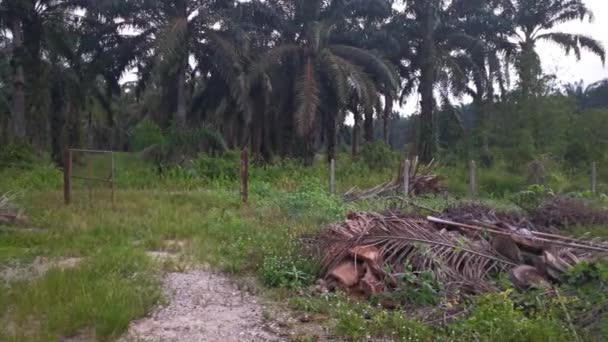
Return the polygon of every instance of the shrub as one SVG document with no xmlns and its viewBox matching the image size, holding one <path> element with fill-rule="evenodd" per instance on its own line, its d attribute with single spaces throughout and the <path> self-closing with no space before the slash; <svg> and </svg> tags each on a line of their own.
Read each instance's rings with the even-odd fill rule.
<svg viewBox="0 0 608 342">
<path fill-rule="evenodd" d="M 264 285 L 271 287 L 275 287 L 298 288 L 310 285 L 313 282 L 315 273 L 315 266 L 309 261 L 304 258 L 294 258 L 289 254 L 285 256 L 270 256 L 265 258 L 261 268 L 258 272 L 260 278 Z"/>
<path fill-rule="evenodd" d="M 542 185 L 531 185 L 525 190 L 517 193 L 512 196 L 511 199 L 512 202 L 528 212 L 532 212 L 538 208 L 544 200 L 554 195 L 553 190 L 549 188 Z"/>
<path fill-rule="evenodd" d="M 316 217 L 326 219 L 335 219 L 340 217 L 344 211 L 343 203 L 340 199 L 329 194 L 324 186 L 315 178 L 309 178 L 302 182 L 295 192 L 284 194 L 276 198 L 278 206 L 289 215 L 302 217 L 303 216 Z"/>
<path fill-rule="evenodd" d="M 411 265 L 408 265 L 403 273 L 400 285 L 390 296 L 397 301 L 418 306 L 436 305 L 439 303 L 441 296 L 441 283 L 438 282 L 434 273 L 428 271 L 417 273 L 412 271 Z"/>
<path fill-rule="evenodd" d="M 132 133 L 132 150 L 138 152 L 143 150 L 148 147 L 155 145 L 160 145 L 164 144 L 166 139 L 160 127 L 150 120 L 148 119 L 144 119 L 135 127 Z"/>
<path fill-rule="evenodd" d="M 205 152 L 215 154 L 220 154 L 226 152 L 228 149 L 226 144 L 221 134 L 215 130 L 204 126 L 202 127 L 189 129 L 179 128 L 172 128 L 167 137 L 167 144 L 170 150 L 177 150 L 181 155 L 194 156 L 201 152 Z"/>
<path fill-rule="evenodd" d="M 491 169 L 481 169 L 479 172 L 479 184 L 481 193 L 493 197 L 503 197 L 508 194 L 511 194 L 521 190 L 525 185 L 525 181 L 523 177 L 515 175 L 516 174 L 506 172 L 504 169 L 493 168 Z"/>
<path fill-rule="evenodd" d="M 396 153 L 390 149 L 390 147 L 383 142 L 377 140 L 377 142 L 366 144 L 362 147 L 361 156 L 362 161 L 372 169 L 382 169 L 391 167 L 395 161 L 398 157 Z"/>
<path fill-rule="evenodd" d="M 239 153 L 235 151 L 228 153 L 221 157 L 215 157 L 207 155 L 200 155 L 197 159 L 193 161 L 194 172 L 197 176 L 212 180 L 221 180 L 234 181 L 238 179 L 239 175 Z"/>
<path fill-rule="evenodd" d="M 0 168 L 9 167 L 21 167 L 30 168 L 40 157 L 32 146 L 28 144 L 22 143 L 11 143 L 4 146 L 0 150 Z"/>
<path fill-rule="evenodd" d="M 471 308 L 472 314 L 468 317 L 459 320 L 448 327 L 448 334 L 453 338 L 460 340 L 505 341 L 554 341 L 569 340 L 571 336 L 566 324 L 553 316 L 551 311 L 545 312 L 538 312 L 532 317 L 527 317 L 523 311 L 517 307 L 510 297 L 510 291 L 483 295 L 476 298 Z"/>
<path fill-rule="evenodd" d="M 32 169 L 26 170 L 13 169 L 7 170 L 8 179 L 0 179 L 0 189 L 5 191 L 42 190 L 55 189 L 60 188 L 63 181 L 62 172 L 53 165 L 51 164 L 41 164 Z M 14 177 L 10 176 L 15 173 Z"/>
</svg>

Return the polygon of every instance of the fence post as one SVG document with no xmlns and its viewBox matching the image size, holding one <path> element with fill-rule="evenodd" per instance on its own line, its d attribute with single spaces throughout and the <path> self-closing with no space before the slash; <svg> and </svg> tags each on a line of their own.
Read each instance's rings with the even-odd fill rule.
<svg viewBox="0 0 608 342">
<path fill-rule="evenodd" d="M 242 203 L 248 203 L 248 169 L 249 159 L 248 146 L 246 145 L 242 147 L 241 154 L 241 197 Z"/>
<path fill-rule="evenodd" d="M 469 194 L 468 194 L 471 199 L 473 199 L 477 197 L 477 180 L 476 169 L 476 165 L 475 161 L 471 160 L 470 162 L 469 169 Z"/>
<path fill-rule="evenodd" d="M 591 191 L 592 193 L 596 193 L 597 191 L 597 163 L 595 162 L 592 163 L 591 172 Z"/>
<path fill-rule="evenodd" d="M 330 173 L 329 177 L 330 181 L 330 192 L 332 195 L 336 193 L 335 174 L 335 159 L 332 158 L 330 161 L 330 167 L 329 171 Z"/>
<path fill-rule="evenodd" d="M 71 191 L 72 185 L 71 187 L 72 165 L 72 152 L 67 147 L 64 151 L 63 161 L 64 165 L 63 169 L 64 183 L 64 201 L 67 206 L 71 203 Z"/>
<path fill-rule="evenodd" d="M 410 164 L 411 164 L 409 159 L 406 159 L 405 162 L 404 166 L 403 179 L 403 189 L 404 197 L 408 197 L 409 193 L 410 170 Z"/>
<path fill-rule="evenodd" d="M 115 208 L 114 200 L 115 194 L 114 196 L 115 188 L 115 164 L 114 151 L 112 151 L 111 154 L 111 200 L 112 210 L 116 209 Z"/>
</svg>

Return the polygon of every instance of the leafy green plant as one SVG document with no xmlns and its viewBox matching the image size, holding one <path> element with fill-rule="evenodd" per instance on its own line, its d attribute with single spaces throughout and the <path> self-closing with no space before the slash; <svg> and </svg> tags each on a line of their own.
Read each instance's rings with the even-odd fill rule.
<svg viewBox="0 0 608 342">
<path fill-rule="evenodd" d="M 450 325 L 447 329 L 447 335 L 458 340 L 509 341 L 554 341 L 567 340 L 572 337 L 566 323 L 560 320 L 549 312 L 537 312 L 533 317 L 527 317 L 522 309 L 518 308 L 511 298 L 511 290 L 499 293 L 493 293 L 476 297 L 470 307 L 471 315 L 461 319 Z"/>
<path fill-rule="evenodd" d="M 310 178 L 303 181 L 295 192 L 286 193 L 276 198 L 278 206 L 289 215 L 298 216 L 313 216 L 328 219 L 335 219 L 341 216 L 344 211 L 344 206 L 340 199 L 329 194 L 325 187 L 315 178 Z"/>
<path fill-rule="evenodd" d="M 193 161 L 193 171 L 196 176 L 211 180 L 234 181 L 238 179 L 239 175 L 239 156 L 237 152 L 233 151 L 228 153 L 221 157 L 215 157 L 207 155 L 200 155 L 197 159 Z"/>
<path fill-rule="evenodd" d="M 361 151 L 361 159 L 369 168 L 374 169 L 380 169 L 389 168 L 394 165 L 395 161 L 398 157 L 395 151 L 391 150 L 390 147 L 381 141 L 375 141 L 377 142 L 366 144 L 364 145 Z"/>
<path fill-rule="evenodd" d="M 507 172 L 505 168 L 493 168 L 491 169 L 481 169 L 479 172 L 479 178 L 478 180 L 481 193 L 486 196 L 495 198 L 497 197 L 501 198 L 519 191 L 525 186 L 525 179 L 522 177 L 510 172 Z"/>
<path fill-rule="evenodd" d="M 534 210 L 539 207 L 542 202 L 547 198 L 555 195 L 552 189 L 549 188 L 542 185 L 535 184 L 528 187 L 527 190 L 519 192 L 515 194 L 511 197 L 511 201 L 523 209 L 530 212 Z"/>
<path fill-rule="evenodd" d="M 404 271 L 401 275 L 401 279 L 400 286 L 394 292 L 390 294 L 390 297 L 401 302 L 418 306 L 435 305 L 439 303 L 441 298 L 441 284 L 433 273 L 428 271 L 420 272 L 413 272 L 411 265 L 407 265 Z"/>
<path fill-rule="evenodd" d="M 132 150 L 137 152 L 141 151 L 148 147 L 155 145 L 163 145 L 165 142 L 167 140 L 159 126 L 149 119 L 145 119 L 140 122 L 137 125 L 133 130 L 132 135 L 131 146 Z"/>
<path fill-rule="evenodd" d="M 310 285 L 314 279 L 315 269 L 314 265 L 302 258 L 295 259 L 288 256 L 270 256 L 265 258 L 261 268 L 258 273 L 260 278 L 265 285 L 271 287 L 275 287 L 298 288 Z"/>
<path fill-rule="evenodd" d="M 33 166 L 33 164 L 41 158 L 36 151 L 31 145 L 23 143 L 10 143 L 0 148 L 0 168 L 9 167 L 13 166 L 23 168 L 29 168 Z"/>
</svg>

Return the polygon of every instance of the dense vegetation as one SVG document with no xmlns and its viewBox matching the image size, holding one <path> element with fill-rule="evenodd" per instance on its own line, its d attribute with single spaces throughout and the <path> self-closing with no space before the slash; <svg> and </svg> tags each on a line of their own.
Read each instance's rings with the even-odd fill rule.
<svg viewBox="0 0 608 342">
<path fill-rule="evenodd" d="M 591 85 L 574 84 L 560 90 L 542 70 L 536 49 L 539 42 L 551 41 L 579 59 L 584 51 L 605 59 L 605 49 L 594 38 L 554 30 L 562 22 L 592 19 L 592 14 L 581 0 L 409 1 L 379 0 L 349 1 L 257 0 L 245 2 L 230 0 L 120 1 L 48 1 L 4 0 L 0 9 L 0 122 L 2 142 L 28 143 L 39 149 L 50 149 L 56 163 L 61 161 L 61 150 L 67 146 L 136 151 L 154 144 L 178 142 L 190 146 L 191 153 L 250 147 L 253 154 L 268 161 L 274 156 L 297 157 L 309 162 L 316 151 L 324 150 L 333 158 L 338 147 L 350 146 L 355 157 L 361 152 L 360 144 L 374 141 L 378 137 L 397 148 L 407 143 L 409 153 L 427 161 L 445 154 L 462 159 L 481 157 L 487 167 L 501 158 L 517 166 L 549 154 L 552 159 L 573 165 L 606 159 L 604 139 L 580 140 L 581 134 L 601 134 L 606 118 L 606 81 Z M 420 97 L 420 114 L 399 120 L 394 103 L 412 101 L 412 93 Z M 461 108 L 452 103 L 466 95 L 474 100 Z M 184 135 L 197 141 L 184 143 Z M 177 139 L 163 140 L 160 134 Z"/>
</svg>

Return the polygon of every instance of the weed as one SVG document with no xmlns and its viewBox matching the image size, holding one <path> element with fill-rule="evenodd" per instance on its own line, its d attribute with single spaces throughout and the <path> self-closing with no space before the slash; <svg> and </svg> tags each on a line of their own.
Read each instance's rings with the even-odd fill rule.
<svg viewBox="0 0 608 342">
<path fill-rule="evenodd" d="M 265 258 L 262 266 L 258 272 L 263 284 L 270 287 L 276 287 L 299 288 L 310 285 L 314 279 L 316 272 L 315 265 L 303 258 L 294 258 L 289 256 L 270 256 Z"/>
<path fill-rule="evenodd" d="M 16 327 L 13 337 L 17 339 L 40 340 L 52 340 L 60 336 L 71 336 L 86 327 L 94 327 L 95 335 L 103 339 L 118 336 L 132 320 L 145 314 L 150 307 L 159 299 L 159 286 L 151 275 L 153 269 L 148 259 L 143 253 L 127 249 L 114 248 L 104 250 L 93 256 L 79 268 L 66 270 L 56 269 L 51 270 L 41 278 L 27 283 L 19 283 L 12 287 L 8 294 L 8 307 L 14 312 L 11 316 Z M 30 324 L 34 321 L 39 326 L 33 333 Z M 35 336 L 26 336 L 32 332 Z"/>
</svg>

